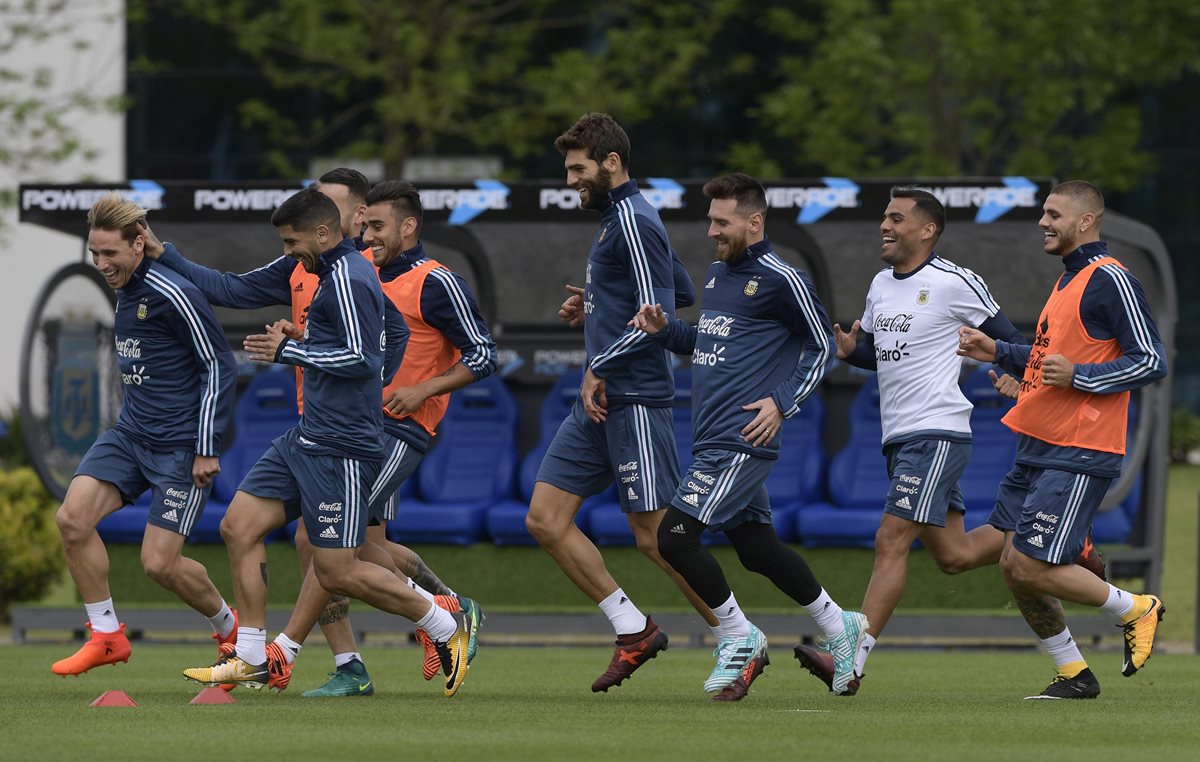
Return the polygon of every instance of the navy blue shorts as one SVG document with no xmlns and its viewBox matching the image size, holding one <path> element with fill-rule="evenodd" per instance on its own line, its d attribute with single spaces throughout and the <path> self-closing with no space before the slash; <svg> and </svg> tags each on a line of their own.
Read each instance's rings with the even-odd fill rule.
<svg viewBox="0 0 1200 762">
<path fill-rule="evenodd" d="M 80 462 L 75 475 L 84 475 L 113 484 L 120 493 L 125 505 L 131 504 L 148 489 L 152 490 L 148 523 L 185 536 L 189 534 L 206 506 L 211 487 L 196 488 L 192 476 L 195 453 L 188 450 L 162 451 L 146 447 L 116 429 L 110 429 L 99 436 Z"/>
<path fill-rule="evenodd" d="M 578 496 L 587 497 L 603 492 L 615 478 L 622 512 L 651 512 L 669 505 L 679 483 L 679 470 L 671 408 L 631 404 L 610 409 L 606 422 L 598 424 L 588 418 L 580 401 L 576 400 L 570 415 L 562 423 L 541 464 L 536 479 Z"/>
<path fill-rule="evenodd" d="M 714 531 L 728 530 L 749 522 L 771 524 L 771 510 L 765 482 L 775 461 L 752 456 L 746 453 L 719 449 L 708 449 L 700 451 L 681 481 L 670 504 L 700 521 Z"/>
<path fill-rule="evenodd" d="M 971 444 L 937 439 L 917 439 L 886 446 L 885 451 L 888 473 L 891 481 L 883 512 L 917 523 L 945 527 L 948 509 L 952 509 L 965 513 L 965 504 L 958 482 L 969 460 Z"/>
<path fill-rule="evenodd" d="M 376 525 L 386 523 L 396 517 L 398 502 L 396 495 L 402 485 L 417 469 L 425 453 L 404 440 L 389 436 L 391 446 L 369 495 L 369 525 Z"/>
<path fill-rule="evenodd" d="M 295 427 L 273 441 L 270 448 L 251 469 L 238 489 L 261 498 L 282 500 L 288 520 L 302 517 L 311 543 L 315 546 L 329 548 L 355 548 L 363 545 L 368 516 L 369 493 L 379 473 L 381 463 L 325 454 L 311 454 L 299 446 L 299 428 Z"/>
<path fill-rule="evenodd" d="M 1083 548 L 1094 517 L 1113 479 L 1072 472 L 1017 464 L 1001 481 L 995 506 L 988 522 L 1002 531 L 1014 532 L 1013 547 L 1026 555 L 1053 564 L 1070 564 L 1075 562 Z"/>
</svg>

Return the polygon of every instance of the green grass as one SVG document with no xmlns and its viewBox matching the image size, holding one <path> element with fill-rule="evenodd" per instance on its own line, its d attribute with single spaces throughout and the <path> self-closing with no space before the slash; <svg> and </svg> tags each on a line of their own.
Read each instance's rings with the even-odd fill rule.
<svg viewBox="0 0 1200 762">
<path fill-rule="evenodd" d="M 1081 702 L 1024 702 L 1019 699 L 1044 687 L 1053 672 L 1046 657 L 1034 653 L 882 650 L 873 657 L 860 695 L 853 698 L 835 698 L 791 658 L 789 643 L 776 643 L 773 663 L 741 704 L 721 705 L 708 701 L 700 686 L 713 664 L 707 651 L 675 648 L 649 664 L 630 681 L 607 694 L 591 694 L 588 687 L 611 653 L 600 648 L 483 648 L 458 697 L 444 700 L 439 684 L 422 682 L 416 648 L 376 648 L 364 654 L 379 692 L 367 699 L 304 700 L 299 692 L 320 683 L 331 660 L 322 645 L 302 653 L 291 688 L 282 694 L 237 690 L 234 705 L 193 707 L 187 703 L 199 689 L 178 676 L 178 669 L 211 659 L 208 646 L 137 645 L 130 664 L 101 668 L 79 678 L 60 679 L 49 674 L 48 664 L 69 652 L 70 646 L 0 647 L 2 748 L 5 759 L 224 760 L 256 757 L 278 759 L 654 760 L 795 759 L 941 760 L 1032 759 L 1080 760 L 1196 758 L 1195 686 L 1200 680 L 1200 659 L 1157 654 L 1144 672 L 1129 680 L 1119 676 L 1119 654 L 1093 654 L 1092 665 L 1104 686 L 1100 700 Z M 141 704 L 138 708 L 92 709 L 87 703 L 107 689 L 124 689 Z"/>
</svg>

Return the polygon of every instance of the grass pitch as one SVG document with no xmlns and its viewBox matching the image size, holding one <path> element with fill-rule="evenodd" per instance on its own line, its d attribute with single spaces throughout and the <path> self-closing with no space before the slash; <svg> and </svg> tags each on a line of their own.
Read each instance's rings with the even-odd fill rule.
<svg viewBox="0 0 1200 762">
<path fill-rule="evenodd" d="M 1195 717 L 1200 659 L 1158 653 L 1141 674 L 1129 679 L 1119 676 L 1120 653 L 1091 654 L 1089 660 L 1104 689 L 1095 701 L 1033 702 L 1020 699 L 1043 688 L 1054 674 L 1046 656 L 1028 652 L 883 650 L 873 656 L 859 697 L 834 698 L 791 657 L 791 643 L 774 643 L 771 665 L 740 704 L 713 704 L 700 688 L 713 663 L 708 651 L 674 648 L 645 666 L 630 681 L 606 694 L 591 694 L 589 684 L 608 662 L 609 649 L 483 647 L 458 697 L 444 699 L 439 682 L 425 683 L 419 676 L 420 651 L 412 647 L 367 649 L 364 656 L 378 690 L 372 698 L 304 700 L 299 693 L 320 683 L 333 661 L 319 639 L 303 652 L 290 688 L 281 694 L 238 689 L 232 706 L 188 706 L 199 687 L 185 681 L 178 670 L 211 660 L 210 645 L 136 645 L 131 662 L 66 680 L 50 675 L 49 663 L 71 652 L 75 645 L 0 647 L 3 686 L 0 690 L 0 759 L 231 760 L 251 758 L 297 760 L 561 760 L 767 760 L 1062 760 L 1195 759 L 1200 736 Z M 127 691 L 141 705 L 136 708 L 89 709 L 88 702 L 109 688 Z"/>
</svg>

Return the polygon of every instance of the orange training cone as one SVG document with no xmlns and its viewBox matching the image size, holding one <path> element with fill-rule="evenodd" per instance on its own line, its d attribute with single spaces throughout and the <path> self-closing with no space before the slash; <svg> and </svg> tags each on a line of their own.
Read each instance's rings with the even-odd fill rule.
<svg viewBox="0 0 1200 762">
<path fill-rule="evenodd" d="M 104 692 L 88 706 L 95 707 L 137 707 L 138 705 L 128 694 L 123 691 L 117 690 L 110 690 Z"/>
<path fill-rule="evenodd" d="M 220 686 L 209 686 L 200 691 L 189 703 L 192 705 L 201 705 L 228 704 L 235 703 L 235 699 Z"/>
</svg>

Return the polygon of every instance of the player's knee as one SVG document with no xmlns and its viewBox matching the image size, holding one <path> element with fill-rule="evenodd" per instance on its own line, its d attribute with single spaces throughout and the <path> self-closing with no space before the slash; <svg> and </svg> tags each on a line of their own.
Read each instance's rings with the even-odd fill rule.
<svg viewBox="0 0 1200 762">
<path fill-rule="evenodd" d="M 80 543 L 90 532 L 94 527 L 88 526 L 88 522 L 83 521 L 77 512 L 73 510 L 69 504 L 63 503 L 56 513 L 56 523 L 64 544 L 67 547 Z"/>
<path fill-rule="evenodd" d="M 352 576 L 346 568 L 326 564 L 314 563 L 318 581 L 325 590 L 335 596 L 342 596 L 357 597 L 357 590 Z"/>
<path fill-rule="evenodd" d="M 1009 587 L 1028 587 L 1036 578 L 1036 566 L 1020 552 L 1013 552 L 1005 555 L 1001 560 L 1000 565 L 1003 576 Z"/>
<path fill-rule="evenodd" d="M 969 560 L 965 555 L 959 554 L 952 554 L 948 555 L 935 556 L 934 560 L 941 572 L 948 575 L 957 575 L 973 568 Z"/>
<path fill-rule="evenodd" d="M 557 540 L 566 531 L 566 524 L 557 516 L 553 512 L 546 509 L 532 505 L 526 517 L 526 528 L 537 541 L 543 544 Z"/>
<path fill-rule="evenodd" d="M 144 571 L 148 577 L 157 584 L 164 587 L 169 587 L 174 577 L 177 558 L 169 557 L 161 553 L 144 554 L 141 559 Z"/>
<path fill-rule="evenodd" d="M 907 533 L 897 531 L 897 528 L 885 522 L 877 530 L 875 537 L 875 556 L 880 557 L 898 557 L 905 556 L 909 553 L 913 540 Z"/>
<path fill-rule="evenodd" d="M 687 533 L 671 532 L 669 521 L 664 521 L 660 523 L 657 535 L 656 551 L 659 556 L 674 568 L 678 568 L 678 563 L 700 547 L 699 538 Z"/>
<path fill-rule="evenodd" d="M 749 571 L 765 576 L 771 568 L 771 555 L 768 549 L 760 545 L 746 546 L 734 546 L 743 567 Z"/>
</svg>

